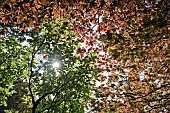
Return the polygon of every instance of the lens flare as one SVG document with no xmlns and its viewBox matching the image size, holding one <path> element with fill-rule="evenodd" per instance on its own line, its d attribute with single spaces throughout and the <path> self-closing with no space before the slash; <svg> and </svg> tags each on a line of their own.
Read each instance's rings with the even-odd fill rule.
<svg viewBox="0 0 170 113">
<path fill-rule="evenodd" d="M 60 64 L 59 66 L 59 62 L 55 62 L 53 65 L 53 68 L 59 68 Z"/>
</svg>

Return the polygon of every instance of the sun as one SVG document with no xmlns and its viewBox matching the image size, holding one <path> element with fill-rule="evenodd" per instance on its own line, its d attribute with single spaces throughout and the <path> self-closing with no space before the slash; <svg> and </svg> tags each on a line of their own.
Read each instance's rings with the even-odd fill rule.
<svg viewBox="0 0 170 113">
<path fill-rule="evenodd" d="M 59 68 L 60 65 L 59 62 L 55 62 L 53 65 L 53 68 Z"/>
</svg>

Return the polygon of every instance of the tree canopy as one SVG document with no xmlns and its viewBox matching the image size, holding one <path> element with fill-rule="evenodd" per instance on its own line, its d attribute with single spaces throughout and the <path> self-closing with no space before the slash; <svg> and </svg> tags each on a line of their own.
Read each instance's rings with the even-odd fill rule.
<svg viewBox="0 0 170 113">
<path fill-rule="evenodd" d="M 0 24 L 1 36 L 5 36 L 1 40 L 1 70 L 2 86 L 1 90 L 3 93 L 2 99 L 5 100 L 7 96 L 15 92 L 12 90 L 8 95 L 9 89 L 13 88 L 13 81 L 12 77 L 18 78 L 18 76 L 28 77 L 28 91 L 32 101 L 32 105 L 39 111 L 49 108 L 49 112 L 56 111 L 53 107 L 55 104 L 57 110 L 61 109 L 70 112 L 84 112 L 82 101 L 88 103 L 89 112 L 166 112 L 170 111 L 170 83 L 169 79 L 170 71 L 170 38 L 169 40 L 170 4 L 168 0 L 145 0 L 143 1 L 133 0 L 50 0 L 7 0 L 1 1 L 0 12 Z M 57 57 L 62 65 L 59 70 L 52 68 L 50 62 Z M 64 99 L 65 97 L 71 99 L 65 104 L 56 104 L 64 101 L 58 99 Z M 59 97 L 52 102 L 48 96 L 52 94 Z M 87 95 L 88 99 L 82 95 L 90 94 L 90 91 L 96 91 L 91 96 Z M 20 44 L 25 41 L 28 41 L 30 47 Z M 39 57 L 43 59 L 41 62 L 33 58 Z M 54 87 L 59 84 L 65 89 Z M 82 108 L 82 111 L 72 111 L 78 108 Z M 79 78 L 75 75 L 83 75 L 83 78 Z M 64 76 L 55 77 L 57 73 Z M 67 80 L 68 76 L 71 81 L 70 85 Z M 80 86 L 81 88 L 76 89 L 76 85 Z M 34 95 L 39 95 L 36 100 Z M 56 89 L 60 90 L 57 95 Z M 57 22 L 53 20 L 60 18 Z M 29 40 L 26 35 L 31 36 Z M 43 84 L 39 81 L 44 80 Z M 100 70 L 97 74 L 95 71 Z M 14 59 L 22 59 L 21 61 Z M 90 83 L 91 79 L 93 84 Z M 72 86 L 73 83 L 77 84 Z M 74 95 L 72 98 L 70 95 Z M 70 89 L 64 88 L 69 87 Z"/>
<path fill-rule="evenodd" d="M 80 40 L 74 36 L 76 35 L 65 22 L 60 19 L 56 19 L 55 21 L 46 21 L 41 24 L 41 32 L 37 34 L 33 33 L 31 36 L 27 36 L 26 39 L 27 45 L 22 45 L 16 37 L 7 37 L 1 38 L 1 46 L 4 48 L 1 48 L 2 55 L 1 62 L 2 60 L 1 67 L 1 85 L 2 99 L 1 104 L 5 106 L 9 106 L 11 112 L 19 110 L 19 112 L 30 112 L 32 108 L 32 113 L 41 112 L 67 112 L 84 112 L 87 103 L 92 93 L 92 82 L 90 85 L 89 81 L 95 79 L 95 74 L 98 70 L 93 69 L 95 53 L 90 53 L 85 56 L 85 58 L 81 58 L 73 51 L 80 46 Z M 21 107 L 15 108 L 17 107 L 7 105 L 6 101 L 10 95 L 13 101 L 14 100 L 13 104 L 16 104 L 17 101 L 21 101 L 23 103 L 18 103 Z M 22 87 L 26 88 L 25 92 L 17 88 Z M 58 66 L 53 65 L 58 62 Z M 24 109 L 24 104 L 28 108 Z M 18 96 L 20 99 L 16 100 Z M 16 88 L 13 88 L 14 84 Z M 12 104 L 12 101 L 8 102 Z M 14 94 L 17 93 L 18 95 Z"/>
</svg>

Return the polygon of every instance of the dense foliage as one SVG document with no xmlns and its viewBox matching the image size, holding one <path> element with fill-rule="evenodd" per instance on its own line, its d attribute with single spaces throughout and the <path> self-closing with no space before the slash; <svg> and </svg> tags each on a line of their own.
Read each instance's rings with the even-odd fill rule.
<svg viewBox="0 0 170 113">
<path fill-rule="evenodd" d="M 141 112 L 166 112 L 170 111 L 170 83 L 169 79 L 170 71 L 170 47 L 169 30 L 170 4 L 168 0 L 146 0 L 142 1 L 134 0 L 56 0 L 6 0 L 1 2 L 0 10 L 1 10 L 0 20 L 1 28 L 1 34 L 8 36 L 13 32 L 13 36 L 17 36 L 21 41 L 24 33 L 31 35 L 32 32 L 37 32 L 32 39 L 32 47 L 39 48 L 39 49 L 36 53 L 48 48 L 39 47 L 44 36 L 47 42 L 45 47 L 52 47 L 49 45 L 53 42 L 50 38 L 55 37 L 54 23 L 47 27 L 40 24 L 45 20 L 51 20 L 60 16 L 64 20 L 69 19 L 68 24 L 72 27 L 69 27 L 77 33 L 73 40 L 81 40 L 81 47 L 75 46 L 77 57 L 81 62 L 86 62 L 85 57 L 88 54 L 97 53 L 97 57 L 95 60 L 95 65 L 89 67 L 92 68 L 96 68 L 102 71 L 95 76 L 99 78 L 94 85 L 96 89 L 95 96 L 91 97 L 89 108 L 90 106 L 89 112 L 130 112 L 134 113 Z M 49 55 L 48 60 L 52 59 L 53 55 L 47 50 L 45 54 Z M 76 42 L 74 41 L 68 42 L 64 40 L 69 47 Z M 59 30 L 61 37 L 65 37 L 65 32 Z M 43 91 L 44 90 L 38 87 L 33 90 Z M 65 56 L 61 57 L 61 61 L 68 58 Z M 62 48 L 66 52 L 65 54 L 69 53 L 68 49 Z M 87 69 L 83 66 L 80 72 L 81 72 Z M 35 76 L 31 74 L 31 83 Z M 37 56 L 34 52 L 32 56 Z M 41 30 L 44 34 L 40 35 Z M 58 53 L 62 56 L 63 52 Z M 59 40 L 53 44 L 57 44 Z M 43 109 L 38 107 L 37 107 L 37 109 Z M 62 47 L 66 47 L 64 44 Z M 50 50 L 51 53 L 54 50 Z"/>
<path fill-rule="evenodd" d="M 60 18 L 55 21 L 46 21 L 41 24 L 41 32 L 37 34 L 38 33 L 32 33 L 30 36 L 26 36 L 26 40 L 27 44 L 25 45 L 19 42 L 16 37 L 5 37 L 1 38 L 1 75 L 1 94 L 2 98 L 1 104 L 5 106 L 12 112 L 16 111 L 23 112 L 30 112 L 32 108 L 32 112 L 62 112 L 84 112 L 88 101 L 92 92 L 92 84 L 88 83 L 94 79 L 95 80 L 94 76 L 97 70 L 93 69 L 95 55 L 94 53 L 88 54 L 83 58 L 79 57 L 79 55 L 74 52 L 80 45 L 79 39 L 75 37 L 76 35 L 70 28 L 67 24 L 66 26 L 67 21 L 62 21 Z M 24 86 L 25 91 L 20 89 Z M 58 66 L 53 65 L 58 62 Z M 7 106 L 6 102 L 10 103 Z M 16 106 L 10 104 L 12 103 Z"/>
</svg>

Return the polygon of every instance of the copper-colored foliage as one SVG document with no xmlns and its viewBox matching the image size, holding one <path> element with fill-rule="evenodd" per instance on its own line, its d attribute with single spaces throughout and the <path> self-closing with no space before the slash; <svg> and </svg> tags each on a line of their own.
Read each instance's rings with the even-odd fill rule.
<svg viewBox="0 0 170 113">
<path fill-rule="evenodd" d="M 18 26 L 22 29 L 27 30 L 28 27 L 38 28 L 40 22 L 41 22 L 45 19 L 50 19 L 58 17 L 66 18 L 70 15 L 70 23 L 69 23 L 86 45 L 85 47 L 78 50 L 78 54 L 81 54 L 81 58 L 87 52 L 92 52 L 94 51 L 98 53 L 98 57 L 96 60 L 96 67 L 104 71 L 110 72 L 106 85 L 102 85 L 96 88 L 100 93 L 100 100 L 97 98 L 93 100 L 91 106 L 92 110 L 100 112 L 116 111 L 122 113 L 141 113 L 150 111 L 154 113 L 162 110 L 166 112 L 170 109 L 170 56 L 170 36 L 169 32 L 170 28 L 169 23 L 169 10 L 168 1 L 164 0 L 159 0 L 158 3 L 154 0 L 146 0 L 147 4 L 139 0 L 64 0 L 5 0 L 0 7 L 1 12 L 0 17 L 0 24 L 7 26 L 9 25 Z M 103 75 L 98 76 L 100 81 L 104 81 L 108 78 Z M 2 29 L 0 33 L 6 33 L 6 29 Z M 119 72 L 115 75 L 115 71 Z M 98 42 L 100 39 L 101 43 Z"/>
</svg>

